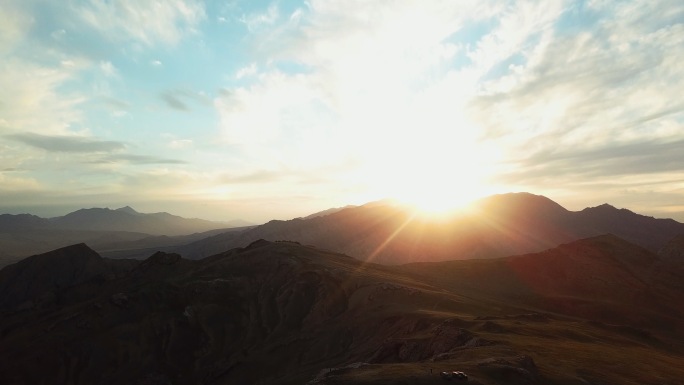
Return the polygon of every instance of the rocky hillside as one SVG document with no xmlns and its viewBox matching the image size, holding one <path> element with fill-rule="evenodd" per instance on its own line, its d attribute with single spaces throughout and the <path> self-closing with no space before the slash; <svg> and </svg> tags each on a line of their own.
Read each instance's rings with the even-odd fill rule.
<svg viewBox="0 0 684 385">
<path fill-rule="evenodd" d="M 441 384 L 440 370 L 465 370 L 473 384 L 618 384 L 675 383 L 684 376 L 684 317 L 676 305 L 684 301 L 684 290 L 664 280 L 659 256 L 610 235 L 571 243 L 546 252 L 510 258 L 387 266 L 365 263 L 343 255 L 287 242 L 260 241 L 200 260 L 186 260 L 175 254 L 158 252 L 144 261 L 106 260 L 82 244 L 31 258 L 0 270 L 0 284 L 3 294 L 0 329 L 0 381 L 12 384 L 223 384 L 250 383 L 273 384 Z"/>
</svg>

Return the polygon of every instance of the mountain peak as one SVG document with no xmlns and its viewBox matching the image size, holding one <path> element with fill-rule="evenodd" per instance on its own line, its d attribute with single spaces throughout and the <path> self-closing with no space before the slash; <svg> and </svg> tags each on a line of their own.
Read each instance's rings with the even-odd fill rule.
<svg viewBox="0 0 684 385">
<path fill-rule="evenodd" d="M 594 209 L 612 210 L 616 209 L 616 207 L 611 205 L 607 203 L 602 203 L 604 204 L 599 205 L 593 208 L 596 208 Z"/>
<path fill-rule="evenodd" d="M 38 299 L 42 293 L 52 290 L 65 288 L 89 281 L 107 273 L 107 265 L 99 254 L 83 243 L 80 243 L 26 258 L 12 265 L 7 266 L 0 271 L 0 309 L 11 309 L 27 301 L 31 302 Z"/>
<path fill-rule="evenodd" d="M 133 215 L 137 215 L 141 214 L 131 207 L 127 205 L 127 206 L 122 207 L 115 210 L 116 211 L 128 213 Z"/>
<path fill-rule="evenodd" d="M 569 211 L 556 202 L 542 195 L 537 195 L 525 192 L 518 193 L 510 193 L 493 195 L 480 200 L 475 204 L 485 211 L 493 211 L 524 214 L 525 215 L 535 213 L 545 215 L 563 215 Z"/>
</svg>

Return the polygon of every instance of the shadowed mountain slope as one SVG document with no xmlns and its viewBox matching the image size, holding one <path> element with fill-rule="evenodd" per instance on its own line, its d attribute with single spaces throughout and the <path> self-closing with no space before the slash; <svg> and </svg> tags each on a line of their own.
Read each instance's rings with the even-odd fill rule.
<svg viewBox="0 0 684 385">
<path fill-rule="evenodd" d="M 0 270 L 0 310 L 13 309 L 19 307 L 33 307 L 35 301 L 56 299 L 57 294 L 65 289 L 95 280 L 104 280 L 119 274 L 132 264 L 128 260 L 115 263 L 101 258 L 97 253 L 84 244 L 77 244 L 25 259 Z"/>
<path fill-rule="evenodd" d="M 46 268 L 63 260 L 64 270 L 57 275 L 76 278 L 53 289 L 53 297 L 31 292 L 24 298 L 34 304 L 30 307 L 8 304 L 0 317 L 0 379 L 13 384 L 224 384 L 247 383 L 276 384 L 441 384 L 440 370 L 466 370 L 472 384 L 618 384 L 675 383 L 684 376 L 683 315 L 677 304 L 684 302 L 684 290 L 669 286 L 655 254 L 611 235 L 573 242 L 544 252 L 507 258 L 387 266 L 365 263 L 346 256 L 288 242 L 257 241 L 245 248 L 235 249 L 196 261 L 182 259 L 178 254 L 156 253 L 143 262 L 102 259 L 82 245 L 31 258 L 0 271 L 0 285 L 7 291 L 27 281 L 54 279 L 45 274 Z M 119 273 L 108 275 L 102 261 Z"/>
<path fill-rule="evenodd" d="M 684 232 L 684 225 L 670 219 L 656 219 L 606 205 L 575 212 L 569 211 L 546 197 L 523 193 L 496 195 L 479 201 L 470 211 L 442 220 L 438 220 L 417 216 L 411 210 L 395 205 L 371 205 L 347 208 L 328 215 L 304 219 L 300 218 L 287 221 L 272 221 L 244 232 L 217 235 L 179 248 L 175 251 L 191 259 L 201 258 L 235 247 L 243 247 L 257 239 L 294 241 L 347 254 L 358 259 L 387 264 L 398 264 L 411 262 L 479 258 L 490 258 L 541 251 L 566 242 L 597 235 L 611 233 L 653 251 L 657 250 L 673 237 Z"/>
<path fill-rule="evenodd" d="M 684 300 L 682 287 L 672 281 L 684 271 L 684 261 L 674 264 L 665 265 L 659 256 L 613 235 L 604 235 L 568 243 L 543 252 L 497 259 L 418 264 L 406 265 L 407 269 L 460 292 L 469 291 L 515 302 L 563 314 L 608 322 L 672 329 L 684 316 L 684 310 L 671 306 Z"/>
</svg>

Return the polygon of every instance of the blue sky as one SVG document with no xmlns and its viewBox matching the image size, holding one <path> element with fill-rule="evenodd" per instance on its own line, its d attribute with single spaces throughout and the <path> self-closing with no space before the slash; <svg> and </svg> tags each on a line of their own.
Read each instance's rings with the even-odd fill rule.
<svg viewBox="0 0 684 385">
<path fill-rule="evenodd" d="M 684 220 L 684 59 L 684 4 L 680 1 L 320 1 L 72 0 L 66 1 L 8 0 L 0 11 L 0 212 L 29 212 L 50 217 L 78 208 L 132 206 L 142 212 L 167 211 L 185 216 L 224 220 L 240 218 L 255 221 L 292 218 L 328 208 L 387 198 L 440 205 L 465 201 L 497 192 L 528 191 L 546 195 L 572 210 L 607 202 L 650 215 Z"/>
</svg>

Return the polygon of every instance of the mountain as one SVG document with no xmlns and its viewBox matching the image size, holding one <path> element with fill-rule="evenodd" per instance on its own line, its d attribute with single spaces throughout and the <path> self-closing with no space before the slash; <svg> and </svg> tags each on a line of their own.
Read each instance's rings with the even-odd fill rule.
<svg viewBox="0 0 684 385">
<path fill-rule="evenodd" d="M 118 272 L 117 266 L 124 268 L 129 264 L 125 261 L 114 266 L 103 259 L 94 251 L 84 244 L 77 244 L 25 259 L 0 270 L 0 310 L 12 309 L 18 307 L 33 307 L 35 301 L 55 299 L 62 290 L 97 279 L 102 280 Z"/>
<path fill-rule="evenodd" d="M 0 214 L 0 232 L 4 232 L 20 230 L 25 230 L 45 227 L 49 226 L 48 220 L 40 217 L 28 214 L 20 214 L 16 215 L 6 214 Z"/>
<path fill-rule="evenodd" d="M 160 248 L 192 242 L 215 233 L 204 233 L 221 229 L 225 231 L 245 221 L 215 222 L 198 219 L 188 219 L 166 213 L 143 214 L 128 206 L 114 210 L 103 208 L 82 209 L 60 217 L 46 219 L 27 214 L 12 215 L 8 214 L 0 214 L 0 267 L 17 261 L 27 256 L 45 252 L 77 243 L 86 243 L 101 252 L 129 250 L 136 247 L 145 248 L 159 247 Z M 123 257 L 129 254 L 137 255 L 136 253 L 124 253 Z"/>
<path fill-rule="evenodd" d="M 684 313 L 677 305 L 684 302 L 684 289 L 670 286 L 658 255 L 611 235 L 571 242 L 543 252 L 505 258 L 387 266 L 362 262 L 347 256 L 289 242 L 256 241 L 247 247 L 229 250 L 201 260 L 185 260 L 177 254 L 158 252 L 143 261 L 106 260 L 82 244 L 31 258 L 0 270 L 0 288 L 21 294 L 26 282 L 45 282 L 23 296 L 22 301 L 5 302 L 0 314 L 0 371 L 2 383 L 164 384 L 441 384 L 440 371 L 462 370 L 468 374 L 470 384 L 610 384 L 679 383 L 684 376 Z M 54 278 L 47 272 L 59 265 Z"/>
<path fill-rule="evenodd" d="M 226 228 L 225 224 L 198 219 L 189 219 L 165 213 L 142 214 L 127 206 L 116 210 L 104 208 L 81 209 L 61 217 L 51 218 L 50 221 L 54 228 L 74 230 L 119 231 L 139 232 L 154 235 L 182 235 L 222 228 Z"/>
<path fill-rule="evenodd" d="M 612 323 L 624 323 L 661 329 L 673 328 L 679 319 L 684 319 L 684 309 L 673 308 L 673 304 L 684 300 L 684 286 L 672 282 L 674 276 L 680 276 L 684 269 L 684 261 L 671 265 L 663 265 L 663 259 L 656 254 L 613 235 L 609 234 L 568 243 L 542 252 L 497 259 L 469 261 L 456 261 L 428 264 L 410 264 L 412 270 L 455 289 L 474 291 L 496 297 L 563 314 Z M 480 279 L 494 276 L 498 279 Z"/>
<path fill-rule="evenodd" d="M 324 216 L 335 213 L 341 211 L 345 209 L 356 207 L 358 207 L 354 205 L 346 205 L 348 206 L 332 208 L 328 209 L 308 215 L 308 216 L 303 217 L 303 219 L 309 219 L 317 217 Z"/>
<path fill-rule="evenodd" d="M 175 249 L 180 254 L 193 259 L 202 258 L 232 248 L 245 246 L 258 239 L 294 241 L 346 254 L 359 259 L 388 264 L 398 264 L 412 262 L 480 258 L 492 258 L 541 251 L 566 242 L 597 235 L 611 233 L 655 252 L 677 234 L 684 234 L 684 224 L 668 219 L 656 219 L 606 205 L 575 212 L 569 211 L 546 197 L 525 193 L 493 195 L 476 203 L 470 211 L 444 220 L 434 220 L 418 216 L 405 207 L 385 203 L 346 208 L 327 215 L 283 221 L 272 221 L 244 232 L 218 235 Z"/>
</svg>

